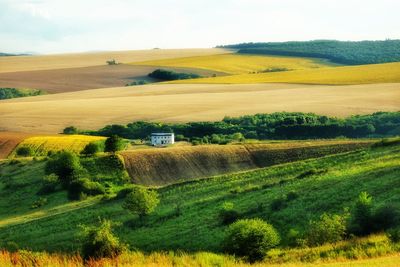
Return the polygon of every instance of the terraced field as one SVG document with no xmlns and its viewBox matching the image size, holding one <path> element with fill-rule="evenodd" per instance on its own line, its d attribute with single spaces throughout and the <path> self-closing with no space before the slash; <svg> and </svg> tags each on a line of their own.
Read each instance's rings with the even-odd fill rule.
<svg viewBox="0 0 400 267">
<path fill-rule="evenodd" d="M 105 139 L 104 137 L 91 136 L 83 135 L 67 135 L 59 136 L 36 136 L 27 138 L 20 142 L 16 149 L 23 147 L 27 147 L 31 148 L 35 156 L 43 156 L 47 155 L 49 151 L 55 152 L 63 150 L 71 151 L 79 154 L 88 143 L 97 141 L 101 141 Z M 15 153 L 11 154 L 15 156 Z"/>
<path fill-rule="evenodd" d="M 335 66 L 335 64 L 330 63 L 327 61 L 319 59 L 295 57 L 271 56 L 248 55 L 236 54 L 223 54 L 219 55 L 203 56 L 181 58 L 173 59 L 155 60 L 133 63 L 130 64 L 137 65 L 169 67 L 178 67 L 195 68 L 218 71 L 233 74 L 246 74 L 250 72 L 261 72 L 270 69 L 286 69 L 290 70 L 309 69 L 319 68 L 329 66 Z"/>
<path fill-rule="evenodd" d="M 227 173 L 247 170 L 274 165 L 287 162 L 354 150 L 369 146 L 371 141 L 353 140 L 355 141 L 345 141 L 334 140 L 330 141 L 318 141 L 306 142 L 302 141 L 286 143 L 227 145 L 223 146 L 217 145 L 178 147 L 159 149 L 145 149 L 126 151 L 121 153 L 124 158 L 126 167 L 134 183 L 141 184 L 148 186 L 160 186 Z"/>
</svg>

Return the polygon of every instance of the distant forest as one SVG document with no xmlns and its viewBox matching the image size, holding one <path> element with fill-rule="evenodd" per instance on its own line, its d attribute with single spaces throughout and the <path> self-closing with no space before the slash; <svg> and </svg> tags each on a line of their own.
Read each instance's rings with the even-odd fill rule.
<svg viewBox="0 0 400 267">
<path fill-rule="evenodd" d="M 281 42 L 253 43 L 244 43 L 231 45 L 217 46 L 221 48 L 228 48 L 239 49 L 238 53 L 288 56 L 311 57 L 327 59 L 335 63 L 351 65 L 370 64 L 396 62 L 400 61 L 400 40 L 370 41 L 359 41 L 355 42 L 349 41 L 323 40 L 316 40 L 314 41 L 303 41 Z"/>
<path fill-rule="evenodd" d="M 239 133 L 243 138 L 252 139 L 302 139 L 348 137 L 350 138 L 371 137 L 384 137 L 400 135 L 400 112 L 379 112 L 369 115 L 360 115 L 348 117 L 344 119 L 335 118 L 308 113 L 278 112 L 280 113 L 250 115 L 235 118 L 225 117 L 222 121 L 216 122 L 194 122 L 175 124 L 170 123 L 166 124 L 140 121 L 127 124 L 128 125 L 109 125 L 97 131 L 82 132 L 88 134 L 105 136 L 118 135 L 125 138 L 132 139 L 145 139 L 153 132 L 173 132 L 181 139 L 191 141 L 201 138 L 202 143 L 213 143 L 212 140 L 231 138 Z"/>
</svg>

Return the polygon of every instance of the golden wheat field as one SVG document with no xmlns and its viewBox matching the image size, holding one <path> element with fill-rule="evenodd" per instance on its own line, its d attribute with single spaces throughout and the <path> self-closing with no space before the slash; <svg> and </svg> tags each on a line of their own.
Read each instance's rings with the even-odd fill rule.
<svg viewBox="0 0 400 267">
<path fill-rule="evenodd" d="M 233 74 L 247 74 L 250 72 L 261 72 L 273 68 L 285 68 L 291 70 L 308 69 L 319 68 L 334 65 L 334 64 L 318 59 L 294 57 L 272 56 L 249 55 L 235 54 L 220 54 L 218 55 L 200 56 L 170 59 L 156 60 L 132 63 L 130 64 L 151 66 L 172 67 L 178 67 L 195 68 L 211 70 Z"/>
<path fill-rule="evenodd" d="M 202 83 L 211 84 L 216 83 L 239 84 L 264 83 L 286 83 L 309 84 L 343 85 L 358 84 L 391 83 L 396 83 L 400 82 L 400 63 L 395 63 L 375 64 L 367 65 L 349 66 L 327 67 L 289 71 L 249 74 L 245 74 L 217 77 L 174 81 L 169 83 Z"/>
<path fill-rule="evenodd" d="M 398 111 L 400 104 L 400 84 L 380 84 L 345 86 L 299 85 L 293 84 L 250 84 L 246 85 L 204 84 L 158 84 L 141 86 L 100 89 L 6 100 L 2 100 L 0 104 L 0 129 L 7 131 L 50 133 L 58 133 L 68 126 L 73 125 L 82 129 L 97 129 L 109 124 L 116 124 L 127 123 L 138 120 L 169 122 L 210 121 L 221 120 L 225 116 L 236 116 L 259 113 L 268 113 L 285 111 L 310 112 L 325 115 L 342 117 L 354 114 L 367 114 L 379 111 Z"/>
<path fill-rule="evenodd" d="M 278 143 L 262 144 L 241 144 L 220 146 L 220 145 L 189 146 L 152 149 L 140 149 L 120 152 L 124 159 L 126 168 L 134 183 L 150 186 L 161 186 L 199 178 L 275 165 L 291 161 L 316 157 L 359 149 L 370 145 L 372 141 L 352 140 L 326 140 L 322 141 L 305 141 Z"/>
<path fill-rule="evenodd" d="M 84 53 L 76 53 L 49 55 L 27 56 L 20 56 L 0 57 L 0 73 L 9 72 L 40 70 L 58 69 L 106 65 L 106 60 L 114 59 L 118 62 L 122 63 L 173 58 L 197 56 L 218 54 L 225 53 L 230 53 L 230 50 L 212 48 L 210 49 L 157 49 L 143 50 L 121 51 L 100 52 Z"/>
<path fill-rule="evenodd" d="M 105 137 L 92 136 L 82 135 L 60 135 L 58 136 L 37 136 L 29 137 L 20 142 L 16 149 L 23 147 L 27 147 L 31 148 L 36 156 L 45 155 L 50 151 L 55 152 L 63 150 L 74 151 L 72 152 L 80 153 L 86 145 L 91 142 L 100 141 L 105 139 Z M 15 150 L 11 155 L 11 156 L 15 155 Z"/>
</svg>

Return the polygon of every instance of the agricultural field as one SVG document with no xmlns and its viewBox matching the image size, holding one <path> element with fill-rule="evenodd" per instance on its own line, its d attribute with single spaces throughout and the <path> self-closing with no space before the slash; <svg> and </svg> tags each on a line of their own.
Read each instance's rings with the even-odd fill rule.
<svg viewBox="0 0 400 267">
<path fill-rule="evenodd" d="M 157 68 L 149 66 L 135 66 L 123 64 L 110 66 L 98 66 L 75 68 L 49 70 L 29 71 L 18 72 L 0 73 L 0 87 L 15 87 L 19 88 L 23 87 L 41 89 L 48 93 L 59 93 L 93 89 L 123 86 L 133 82 L 144 81 L 148 83 L 159 82 L 147 76 Z M 187 72 L 195 73 L 205 77 L 208 77 L 216 73 L 213 71 L 198 69 L 175 68 L 173 67 L 169 70 L 186 73 Z M 224 75 L 219 72 L 218 75 Z"/>
<path fill-rule="evenodd" d="M 174 81 L 169 83 L 187 83 L 189 84 L 196 83 L 215 84 L 213 83 L 234 84 L 240 84 L 275 83 L 315 84 L 338 85 L 361 84 L 395 83 L 400 83 L 400 63 L 395 63 L 373 64 L 369 65 L 328 67 L 309 69 L 265 73 L 247 74 L 234 75 L 221 77 Z"/>
<path fill-rule="evenodd" d="M 92 136 L 82 135 L 70 135 L 48 136 L 42 135 L 44 136 L 37 136 L 29 137 L 20 142 L 11 156 L 16 156 L 15 151 L 20 148 L 25 147 L 30 148 L 32 151 L 34 156 L 46 156 L 50 152 L 56 152 L 64 150 L 67 150 L 72 152 L 79 153 L 83 150 L 86 145 L 92 142 L 100 142 L 106 139 L 103 137 Z"/>
<path fill-rule="evenodd" d="M 71 202 L 67 200 L 65 191 L 57 191 L 46 195 L 47 203 L 38 208 L 32 209 L 31 205 L 39 198 L 37 193 L 41 186 L 40 182 L 44 173 L 45 160 L 39 161 L 24 160 L 10 164 L 1 162 L 2 171 L 0 193 L 0 239 L 4 242 L 14 242 L 22 248 L 36 251 L 61 252 L 71 252 L 78 249 L 77 233 L 78 225 L 94 223 L 99 217 L 111 218 L 122 223 L 115 230 L 116 235 L 124 242 L 144 252 L 179 250 L 190 252 L 209 251 L 218 253 L 221 249 L 220 245 L 226 228 L 218 219 L 218 212 L 223 203 L 228 201 L 233 203 L 241 218 L 250 218 L 259 217 L 273 224 L 278 230 L 282 239 L 282 245 L 287 243 L 286 234 L 289 229 L 294 228 L 302 232 L 307 227 L 309 220 L 317 218 L 324 212 L 339 213 L 346 207 L 352 208 L 354 201 L 361 191 L 367 191 L 373 198 L 375 205 L 380 206 L 390 203 L 398 203 L 400 195 L 398 184 L 399 166 L 399 144 L 394 143 L 390 145 L 369 147 L 348 152 L 282 164 L 265 168 L 216 176 L 205 179 L 161 187 L 157 189 L 160 199 L 160 203 L 152 214 L 148 216 L 144 222 L 122 208 L 123 197 L 108 198 L 90 197 L 84 200 Z M 332 247 L 324 246 L 317 249 L 315 260 L 333 260 L 338 257 L 342 260 L 354 258 L 354 250 L 349 250 L 349 254 L 336 252 L 342 246 L 338 243 Z M 366 246 L 371 246 L 370 255 L 381 256 L 387 253 L 395 253 L 395 249 L 388 245 L 385 235 L 365 241 Z M 288 260 L 302 260 L 304 255 L 310 255 L 310 250 L 286 250 L 267 261 L 278 263 Z M 287 201 L 281 209 L 271 211 L 271 203 L 291 192 L 296 192 L 296 197 Z M 98 167 L 91 173 L 99 179 L 104 179 L 114 172 L 112 168 Z M 95 166 L 90 162 L 103 158 L 94 159 L 82 158 L 82 163 L 86 166 Z M 362 253 L 355 258 L 368 258 L 368 255 Z M 176 214 L 176 207 L 179 203 L 180 213 Z M 345 243 L 342 249 L 350 249 Z M 332 249 L 332 253 L 321 253 Z M 357 242 L 349 242 L 357 246 Z"/>
<path fill-rule="evenodd" d="M 0 131 L 0 160 L 3 159 L 7 158 L 17 146 L 20 142 L 29 137 L 33 135 L 27 133 L 9 132 Z"/>
<path fill-rule="evenodd" d="M 334 140 L 330 141 L 316 141 L 308 142 L 300 141 L 288 143 L 255 144 L 231 145 L 212 145 L 194 146 L 174 147 L 161 149 L 142 149 L 120 152 L 124 159 L 126 168 L 132 180 L 136 184 L 142 184 L 148 186 L 160 186 L 232 172 L 242 171 L 284 163 L 290 161 L 305 159 L 354 150 L 371 145 L 372 140 L 352 140 L 348 141 L 344 140 Z"/>
<path fill-rule="evenodd" d="M 113 59 L 120 63 L 136 62 L 148 60 L 153 60 L 185 57 L 231 53 L 231 50 L 221 49 L 161 49 L 143 50 L 121 51 L 76 53 L 49 55 L 27 56 L 16 56 L 0 57 L 0 73 L 11 72 L 58 69 L 75 68 L 93 66 L 106 65 L 106 61 Z"/>
<path fill-rule="evenodd" d="M 298 70 L 319 68 L 329 66 L 334 66 L 336 65 L 324 60 L 309 58 L 293 57 L 271 56 L 250 55 L 234 54 L 223 54 L 219 55 L 203 56 L 172 59 L 156 60 L 132 63 L 134 65 L 158 66 L 165 67 L 178 67 L 195 68 L 218 71 L 233 74 L 247 74 L 253 72 L 261 72 L 276 69 Z"/>
<path fill-rule="evenodd" d="M 82 129 L 98 129 L 108 124 L 124 124 L 138 120 L 165 122 L 217 121 L 226 116 L 237 116 L 260 113 L 268 113 L 284 111 L 291 112 L 312 112 L 317 114 L 340 117 L 357 114 L 368 114 L 380 111 L 398 111 L 400 104 L 400 84 L 386 84 L 378 84 L 343 86 L 302 85 L 290 84 L 250 84 L 246 85 L 206 84 L 162 84 L 128 87 L 100 89 L 6 100 L 0 102 L 0 128 L 7 131 L 58 133 L 68 126 L 73 125 Z"/>
</svg>

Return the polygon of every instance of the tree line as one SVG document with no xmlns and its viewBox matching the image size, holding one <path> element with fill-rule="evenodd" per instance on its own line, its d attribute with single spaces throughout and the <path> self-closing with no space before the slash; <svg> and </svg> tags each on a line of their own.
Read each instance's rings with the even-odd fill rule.
<svg viewBox="0 0 400 267">
<path fill-rule="evenodd" d="M 123 125 L 114 124 L 105 126 L 105 127 L 96 131 L 83 131 L 79 130 L 74 127 L 68 127 L 64 129 L 64 134 L 73 134 L 77 133 L 93 135 L 108 136 L 117 135 L 124 138 L 131 139 L 147 139 L 152 132 L 174 132 L 178 140 L 184 140 L 189 141 L 206 139 L 205 143 L 228 138 L 239 139 L 258 139 L 262 140 L 269 139 L 306 139 L 329 138 L 343 137 L 352 138 L 375 137 L 387 137 L 400 135 L 400 112 L 378 112 L 367 115 L 357 115 L 344 118 L 338 118 L 310 113 L 290 112 L 276 112 L 278 113 L 249 115 L 238 117 L 225 117 L 222 121 L 212 122 L 165 123 L 138 121 Z"/>
<path fill-rule="evenodd" d="M 355 42 L 349 41 L 325 40 L 316 40 L 312 41 L 273 42 L 259 43 L 245 43 L 222 46 L 218 47 L 239 49 L 238 53 L 253 54 L 262 54 L 269 55 L 290 56 L 324 58 L 336 63 L 352 65 L 369 64 L 396 62 L 400 61 L 400 40 L 368 41 L 359 41 Z"/>
</svg>

